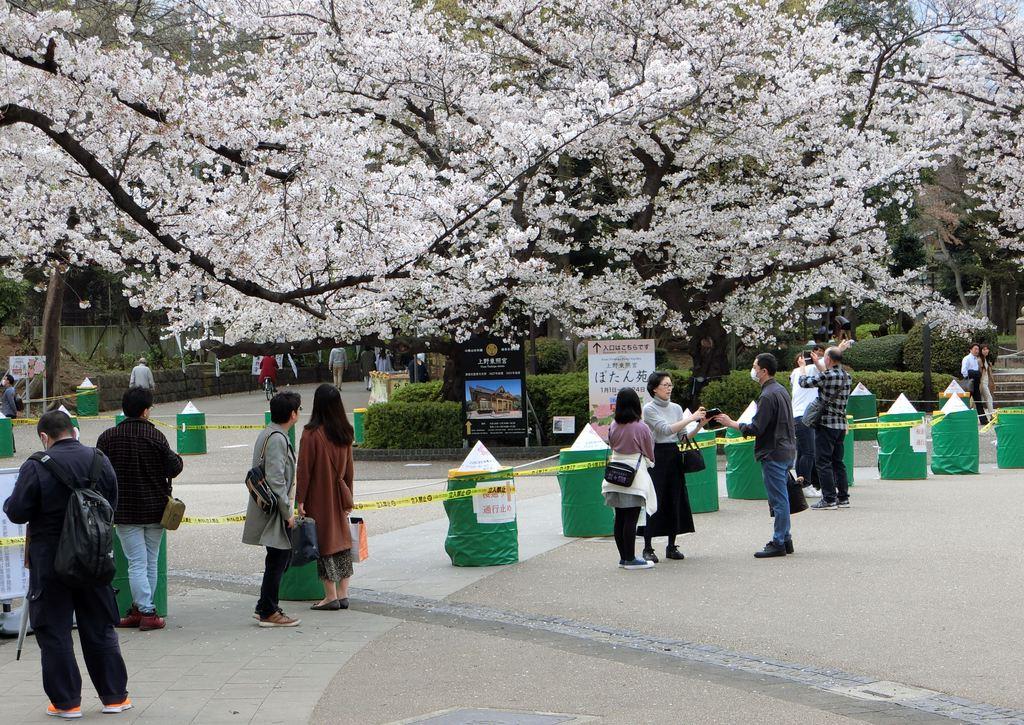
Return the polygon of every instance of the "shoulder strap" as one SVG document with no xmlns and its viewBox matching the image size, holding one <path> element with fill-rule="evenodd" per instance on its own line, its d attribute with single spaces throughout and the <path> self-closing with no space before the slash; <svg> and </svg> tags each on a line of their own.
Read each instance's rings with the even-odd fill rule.
<svg viewBox="0 0 1024 725">
<path fill-rule="evenodd" d="M 28 458 L 42 464 L 53 477 L 66 487 L 73 491 L 78 488 L 74 483 L 66 468 L 48 454 L 44 452 L 35 452 Z"/>
<path fill-rule="evenodd" d="M 291 449 L 291 444 L 287 437 L 279 431 L 274 430 L 270 433 L 265 440 L 262 448 L 261 457 L 261 462 L 265 463 L 265 457 L 266 449 L 269 443 L 270 438 L 275 434 L 280 434 L 285 438 L 286 444 L 289 449 Z"/>
<path fill-rule="evenodd" d="M 102 471 L 103 461 L 105 456 L 99 449 L 94 448 L 94 454 L 90 471 L 88 483 L 88 487 L 92 489 L 96 489 Z"/>
</svg>

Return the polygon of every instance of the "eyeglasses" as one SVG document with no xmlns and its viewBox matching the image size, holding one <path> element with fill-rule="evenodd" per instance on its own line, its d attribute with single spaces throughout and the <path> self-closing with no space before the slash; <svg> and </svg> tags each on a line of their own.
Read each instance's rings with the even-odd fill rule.
<svg viewBox="0 0 1024 725">
<path fill-rule="evenodd" d="M 673 384 L 670 380 L 666 380 L 657 386 L 659 388 L 672 388 Z"/>
</svg>

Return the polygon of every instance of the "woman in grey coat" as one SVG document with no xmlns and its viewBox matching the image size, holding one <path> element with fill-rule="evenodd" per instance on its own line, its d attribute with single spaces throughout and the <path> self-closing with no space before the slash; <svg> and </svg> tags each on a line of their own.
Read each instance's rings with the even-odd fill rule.
<svg viewBox="0 0 1024 725">
<path fill-rule="evenodd" d="M 277 496 L 278 509 L 268 514 L 264 512 L 250 495 L 248 503 L 242 541 L 246 544 L 266 547 L 265 570 L 256 612 L 260 627 L 292 627 L 300 624 L 300 620 L 288 617 L 279 607 L 279 590 L 282 577 L 290 562 L 292 549 L 288 530 L 294 525 L 294 487 L 296 458 L 287 436 L 288 432 L 297 422 L 301 399 L 298 394 L 290 391 L 276 394 L 270 401 L 271 422 L 258 436 L 254 447 L 252 466 L 263 465 L 266 481 Z"/>
</svg>

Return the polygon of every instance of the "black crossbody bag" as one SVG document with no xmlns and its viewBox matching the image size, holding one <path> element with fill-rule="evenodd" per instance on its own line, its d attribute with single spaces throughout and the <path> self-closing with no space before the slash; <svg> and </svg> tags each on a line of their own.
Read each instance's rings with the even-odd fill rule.
<svg viewBox="0 0 1024 725">
<path fill-rule="evenodd" d="M 604 480 L 611 484 L 624 487 L 631 486 L 642 461 L 643 455 L 642 452 L 638 457 L 637 465 L 634 467 L 626 463 L 611 461 L 607 462 L 605 469 Z"/>
</svg>

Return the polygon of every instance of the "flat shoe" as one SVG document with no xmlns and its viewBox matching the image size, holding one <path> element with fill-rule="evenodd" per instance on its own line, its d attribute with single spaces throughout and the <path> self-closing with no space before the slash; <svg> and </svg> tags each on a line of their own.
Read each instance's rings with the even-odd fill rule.
<svg viewBox="0 0 1024 725">
<path fill-rule="evenodd" d="M 339 600 L 333 600 L 329 602 L 322 604 L 315 604 L 310 607 L 311 610 L 322 611 L 333 611 L 338 610 L 342 608 Z"/>
<path fill-rule="evenodd" d="M 344 610 L 349 609 L 349 601 L 347 597 L 346 598 L 342 598 L 336 601 L 339 605 L 338 609 Z"/>
</svg>

